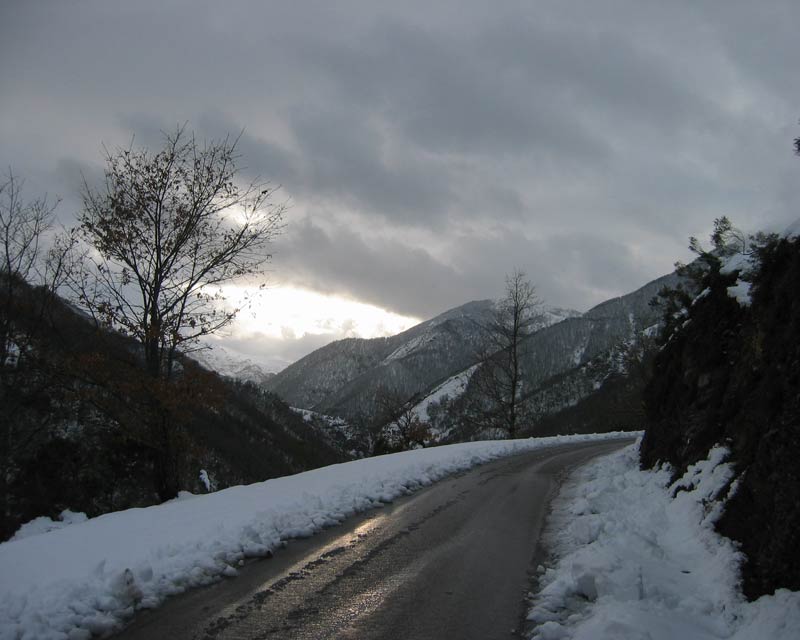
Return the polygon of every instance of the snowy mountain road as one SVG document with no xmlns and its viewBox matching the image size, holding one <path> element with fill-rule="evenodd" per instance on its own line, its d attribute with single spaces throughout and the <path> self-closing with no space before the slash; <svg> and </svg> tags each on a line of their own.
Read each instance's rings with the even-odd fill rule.
<svg viewBox="0 0 800 640">
<path fill-rule="evenodd" d="M 565 445 L 504 458 L 448 478 L 381 509 L 369 511 L 306 540 L 292 541 L 270 560 L 247 563 L 238 577 L 174 598 L 157 610 L 140 614 L 118 638 L 128 640 L 163 638 L 208 640 L 301 639 L 346 638 L 363 639 L 509 638 L 519 634 L 524 610 L 524 596 L 529 588 L 531 563 L 550 501 L 565 472 L 632 442 L 625 440 Z"/>
</svg>

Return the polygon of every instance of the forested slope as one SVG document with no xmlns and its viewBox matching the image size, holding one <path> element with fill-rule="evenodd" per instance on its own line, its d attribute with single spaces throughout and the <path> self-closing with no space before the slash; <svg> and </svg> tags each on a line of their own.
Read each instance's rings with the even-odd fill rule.
<svg viewBox="0 0 800 640">
<path fill-rule="evenodd" d="M 13 304 L 2 308 L 3 326 L 10 329 L 0 368 L 2 416 L 0 450 L 3 472 L 0 476 L 0 540 L 13 533 L 19 524 L 39 515 L 56 516 L 66 508 L 91 515 L 158 502 L 154 484 L 155 461 L 161 450 L 159 441 L 144 425 L 155 402 L 160 402 L 177 428 L 170 431 L 181 488 L 192 491 L 207 491 L 199 472 L 205 470 L 213 488 L 271 478 L 344 460 L 343 445 L 336 433 L 317 430 L 276 396 L 253 385 L 226 381 L 188 359 L 182 359 L 177 380 L 165 389 L 147 378 L 140 347 L 132 340 L 97 326 L 86 316 L 44 289 L 35 289 L 17 279 Z"/>
</svg>

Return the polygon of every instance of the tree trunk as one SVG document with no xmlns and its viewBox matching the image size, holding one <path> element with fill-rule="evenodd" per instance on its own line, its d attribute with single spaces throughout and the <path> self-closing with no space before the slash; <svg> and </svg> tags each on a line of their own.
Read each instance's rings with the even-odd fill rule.
<svg viewBox="0 0 800 640">
<path fill-rule="evenodd" d="M 155 490 L 161 502 L 175 498 L 180 488 L 178 457 L 179 453 L 175 445 L 169 417 L 164 410 L 158 408 L 152 418 L 156 427 L 157 441 L 154 459 L 154 470 Z"/>
</svg>

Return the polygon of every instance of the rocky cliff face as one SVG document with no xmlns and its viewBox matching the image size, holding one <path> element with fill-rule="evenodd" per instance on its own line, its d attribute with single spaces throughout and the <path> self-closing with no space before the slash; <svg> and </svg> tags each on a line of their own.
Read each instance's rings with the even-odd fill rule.
<svg viewBox="0 0 800 640">
<path fill-rule="evenodd" d="M 761 247 L 751 274 L 750 296 L 734 297 L 741 288 L 736 271 L 710 270 L 699 285 L 702 292 L 685 311 L 678 327 L 663 339 L 664 345 L 655 360 L 654 375 L 645 392 L 647 427 L 641 450 L 642 464 L 647 467 L 667 461 L 679 476 L 690 464 L 706 457 L 710 448 L 718 443 L 728 446 L 738 474 L 729 494 L 717 496 L 726 508 L 717 526 L 720 532 L 739 542 L 747 558 L 743 571 L 744 593 L 752 599 L 781 587 L 800 590 L 800 382 L 800 241 L 796 239 L 775 239 Z"/>
</svg>

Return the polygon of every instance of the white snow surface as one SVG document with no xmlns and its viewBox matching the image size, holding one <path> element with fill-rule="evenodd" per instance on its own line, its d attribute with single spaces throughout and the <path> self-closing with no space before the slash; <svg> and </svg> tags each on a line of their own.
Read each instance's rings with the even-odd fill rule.
<svg viewBox="0 0 800 640">
<path fill-rule="evenodd" d="M 414 351 L 423 347 L 427 344 L 436 339 L 437 334 L 431 331 L 427 331 L 422 334 L 415 337 L 404 343 L 384 359 L 384 362 L 388 362 L 404 358 Z"/>
<path fill-rule="evenodd" d="M 346 420 L 336 416 L 332 416 L 297 407 L 289 407 L 294 412 L 300 414 L 305 422 L 311 422 L 315 419 L 318 419 L 328 426 L 343 429 L 347 428 L 349 426 Z"/>
<path fill-rule="evenodd" d="M 451 399 L 459 398 L 464 392 L 472 375 L 479 366 L 476 364 L 452 376 L 436 387 L 420 402 L 412 409 L 413 413 L 418 416 L 421 421 L 425 422 L 429 421 L 428 407 L 435 402 L 439 402 L 446 396 Z"/>
<path fill-rule="evenodd" d="M 364 459 L 199 496 L 185 494 L 165 504 L 108 514 L 0 545 L 0 640 L 88 639 L 91 634 L 106 634 L 121 627 L 136 609 L 155 607 L 168 596 L 236 574 L 236 568 L 245 558 L 265 556 L 291 538 L 306 537 L 357 512 L 376 507 L 451 474 L 496 458 L 564 443 L 610 439 L 632 434 L 611 434 L 465 443 Z"/>
<path fill-rule="evenodd" d="M 304 422 L 317 426 L 323 429 L 337 431 L 349 439 L 354 436 L 354 429 L 346 420 L 340 417 L 328 415 L 301 408 L 293 407 L 289 408 L 303 417 Z"/>
<path fill-rule="evenodd" d="M 219 343 L 220 341 L 208 338 L 203 343 L 204 348 L 191 352 L 190 356 L 204 367 L 221 375 L 238 380 L 253 382 L 260 385 L 272 375 L 289 366 L 290 361 L 280 358 L 260 358 L 248 357 L 235 352 Z"/>
<path fill-rule="evenodd" d="M 751 302 L 750 293 L 750 284 L 746 279 L 756 266 L 755 262 L 756 258 L 754 254 L 748 254 L 736 253 L 725 260 L 720 270 L 724 274 L 737 273 L 737 279 L 734 285 L 727 288 L 728 295 L 736 300 L 742 306 L 749 306 Z"/>
<path fill-rule="evenodd" d="M 556 307 L 545 307 L 542 313 L 543 327 L 549 326 L 570 318 L 577 318 L 583 315 L 581 312 L 575 310 Z"/>
<path fill-rule="evenodd" d="M 86 521 L 88 519 L 85 513 L 81 512 L 73 512 L 67 509 L 61 512 L 56 521 L 46 516 L 40 516 L 22 525 L 16 532 L 11 540 L 18 540 L 32 536 L 63 528 L 70 525 Z"/>
<path fill-rule="evenodd" d="M 692 466 L 683 477 L 669 487 L 670 470 L 642 471 L 638 468 L 638 444 L 595 461 L 574 473 L 555 502 L 546 534 L 555 556 L 552 568 L 540 567 L 540 590 L 534 598 L 527 618 L 537 625 L 531 638 L 546 640 L 569 638 L 576 640 L 706 640 L 724 638 L 736 640 L 797 640 L 800 628 L 800 592 L 781 590 L 749 604 L 737 588 L 742 557 L 731 541 L 715 533 L 712 526 L 721 514 L 725 499 L 737 490 L 731 465 L 724 461 L 728 453 L 724 447 L 713 448 L 708 459 Z"/>
</svg>

